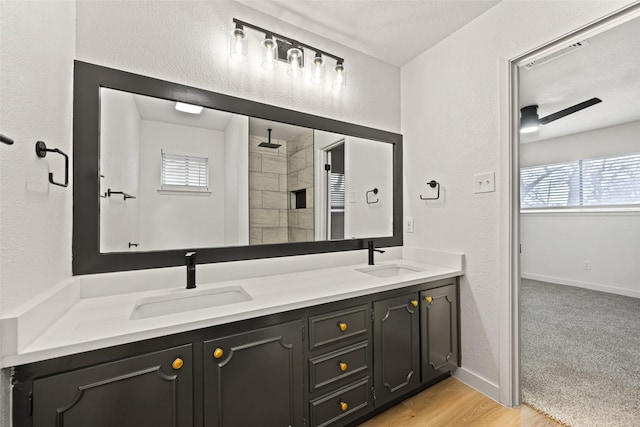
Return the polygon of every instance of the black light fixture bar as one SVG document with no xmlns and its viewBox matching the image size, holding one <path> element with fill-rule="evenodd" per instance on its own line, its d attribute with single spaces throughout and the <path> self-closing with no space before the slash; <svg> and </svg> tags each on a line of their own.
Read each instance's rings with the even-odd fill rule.
<svg viewBox="0 0 640 427">
<path fill-rule="evenodd" d="M 344 59 L 342 58 L 322 50 L 306 44 L 290 38 L 255 25 L 233 18 L 233 22 L 236 24 L 236 28 L 241 27 L 247 27 L 252 29 L 263 33 L 267 36 L 276 37 L 274 38 L 281 39 L 289 43 L 295 47 L 300 47 L 308 49 L 313 51 L 318 54 L 332 58 L 340 64 L 344 63 Z"/>
</svg>

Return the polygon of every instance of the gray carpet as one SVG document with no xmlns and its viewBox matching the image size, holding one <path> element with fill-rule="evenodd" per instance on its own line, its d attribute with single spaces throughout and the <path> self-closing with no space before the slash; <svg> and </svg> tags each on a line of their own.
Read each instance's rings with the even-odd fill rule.
<svg viewBox="0 0 640 427">
<path fill-rule="evenodd" d="M 521 289 L 521 348 L 523 401 L 553 418 L 572 427 L 617 426 L 640 427 L 640 299 L 594 291 L 573 287 L 523 279 Z"/>
</svg>

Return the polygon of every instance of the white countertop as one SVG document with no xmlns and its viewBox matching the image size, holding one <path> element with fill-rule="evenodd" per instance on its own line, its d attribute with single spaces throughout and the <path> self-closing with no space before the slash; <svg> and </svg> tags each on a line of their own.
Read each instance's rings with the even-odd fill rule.
<svg viewBox="0 0 640 427">
<path fill-rule="evenodd" d="M 376 264 L 381 266 L 396 264 L 412 267 L 419 271 L 387 278 L 376 277 L 356 270 L 369 267 L 365 264 L 359 264 L 219 282 L 198 284 L 197 290 L 240 286 L 251 296 L 251 300 L 214 307 L 135 320 L 130 319 L 134 306 L 139 299 L 181 291 L 184 287 L 168 288 L 122 293 L 85 296 L 86 292 L 72 290 L 73 284 L 63 288 L 53 297 L 43 300 L 41 312 L 45 314 L 47 301 L 53 305 L 56 299 L 68 298 L 65 294 L 78 296 L 50 326 L 43 325 L 41 333 L 29 342 L 20 344 L 19 318 L 2 319 L 3 335 L 10 334 L 9 339 L 3 339 L 3 354 L 0 360 L 2 367 L 13 366 L 112 346 L 287 311 L 456 276 L 463 275 L 462 255 L 458 255 L 461 261 L 446 266 L 418 262 L 406 258 L 387 260 Z M 37 307 L 32 307 L 30 313 L 37 312 Z"/>
</svg>

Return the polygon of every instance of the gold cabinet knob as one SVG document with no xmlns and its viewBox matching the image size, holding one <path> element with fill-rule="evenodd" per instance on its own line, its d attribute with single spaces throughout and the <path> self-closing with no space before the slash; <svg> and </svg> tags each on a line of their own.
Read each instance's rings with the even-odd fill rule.
<svg viewBox="0 0 640 427">
<path fill-rule="evenodd" d="M 182 368 L 184 364 L 184 361 L 180 358 L 176 358 L 172 363 L 172 368 L 176 370 L 178 370 Z"/>
<path fill-rule="evenodd" d="M 224 354 L 224 350 L 220 348 L 216 348 L 213 353 L 213 357 L 217 359 L 220 359 Z"/>
<path fill-rule="evenodd" d="M 347 363 L 344 362 L 340 362 L 339 365 L 340 370 L 344 372 L 345 371 L 346 371 L 348 367 Z"/>
<path fill-rule="evenodd" d="M 343 322 L 340 322 L 338 325 L 339 329 L 344 332 L 345 331 L 347 330 L 347 324 Z"/>
<path fill-rule="evenodd" d="M 348 404 L 346 402 L 342 401 L 340 403 L 340 407 L 343 412 L 347 411 L 348 408 Z"/>
<path fill-rule="evenodd" d="M 418 305 L 418 300 L 412 300 L 411 303 L 414 307 L 417 307 Z"/>
<path fill-rule="evenodd" d="M 427 296 L 426 298 L 425 296 L 425 300 L 427 303 L 431 303 L 433 300 L 433 298 L 429 296 Z"/>
</svg>

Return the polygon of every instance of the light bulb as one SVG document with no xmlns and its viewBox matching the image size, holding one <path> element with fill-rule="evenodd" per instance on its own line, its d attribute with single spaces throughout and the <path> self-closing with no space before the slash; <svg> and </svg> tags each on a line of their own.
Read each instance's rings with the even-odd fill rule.
<svg viewBox="0 0 640 427">
<path fill-rule="evenodd" d="M 236 28 L 231 31 L 230 46 L 230 56 L 232 60 L 239 62 L 245 62 L 248 60 L 247 51 L 248 46 L 247 37 L 245 31 L 241 28 Z"/>
<path fill-rule="evenodd" d="M 320 54 L 316 54 L 316 55 L 313 59 L 312 63 L 311 76 L 311 83 L 316 84 L 323 84 L 325 81 L 325 61 Z"/>
<path fill-rule="evenodd" d="M 298 48 L 290 48 L 287 53 L 287 59 L 290 67 L 288 71 L 288 75 L 295 77 L 301 74 L 303 65 L 303 53 L 302 49 Z"/>
<path fill-rule="evenodd" d="M 266 69 L 276 69 L 278 66 L 278 50 L 277 43 L 268 34 L 262 43 L 263 49 L 263 54 L 262 67 Z"/>
<path fill-rule="evenodd" d="M 334 68 L 335 74 L 335 79 L 332 87 L 337 90 L 339 90 L 343 89 L 346 85 L 346 76 L 344 66 L 342 62 L 338 62 Z"/>
</svg>

